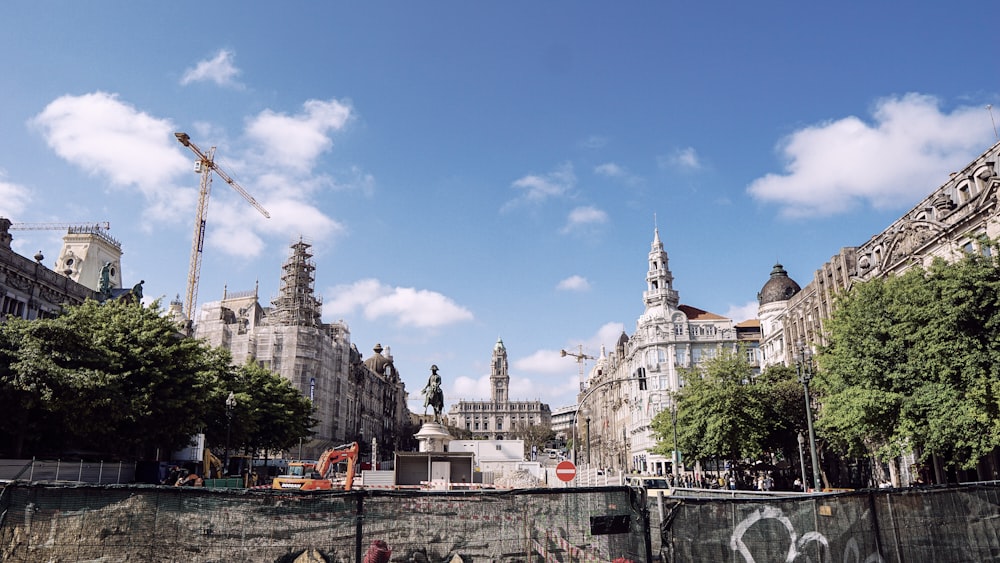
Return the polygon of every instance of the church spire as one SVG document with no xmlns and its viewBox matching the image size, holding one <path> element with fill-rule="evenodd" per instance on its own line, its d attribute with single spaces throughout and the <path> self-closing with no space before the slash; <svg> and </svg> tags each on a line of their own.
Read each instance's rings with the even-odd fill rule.
<svg viewBox="0 0 1000 563">
<path fill-rule="evenodd" d="M 647 288 L 643 295 L 644 301 L 647 309 L 665 305 L 676 308 L 679 303 L 679 294 L 672 288 L 673 277 L 668 264 L 668 257 L 658 233 L 658 228 L 654 228 L 654 237 L 648 259 L 649 267 L 646 278 Z"/>
</svg>

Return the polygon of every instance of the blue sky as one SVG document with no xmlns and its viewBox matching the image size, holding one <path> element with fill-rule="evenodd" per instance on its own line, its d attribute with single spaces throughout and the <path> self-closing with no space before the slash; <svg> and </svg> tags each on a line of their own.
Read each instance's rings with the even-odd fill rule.
<svg viewBox="0 0 1000 563">
<path fill-rule="evenodd" d="M 647 256 L 655 225 L 665 245 L 682 303 L 741 320 L 755 316 L 757 294 L 777 260 L 802 284 L 841 247 L 862 244 L 996 141 L 988 104 L 999 106 L 995 3 L 982 1 L 888 3 L 670 2 L 164 2 L 10 2 L 0 6 L 0 213 L 16 222 L 111 222 L 111 234 L 122 242 L 124 284 L 145 280 L 145 295 L 167 301 L 185 293 L 199 176 L 192 171 L 193 156 L 172 134 L 184 130 L 203 150 L 217 145 L 216 162 L 271 213 L 267 220 L 217 177 L 213 185 L 198 303 L 221 299 L 223 289 L 250 290 L 258 280 L 265 302 L 278 293 L 280 266 L 299 236 L 313 243 L 325 321 L 344 319 L 365 357 L 377 343 L 390 347 L 418 411 L 430 364 L 440 365 L 447 401 L 487 398 L 490 351 L 501 336 L 511 357 L 512 399 L 542 399 L 554 408 L 574 402 L 578 365 L 558 353 L 563 347 L 596 355 L 641 315 Z M 61 232 L 16 231 L 14 247 L 27 256 L 41 249 L 50 268 L 58 255 Z"/>
</svg>

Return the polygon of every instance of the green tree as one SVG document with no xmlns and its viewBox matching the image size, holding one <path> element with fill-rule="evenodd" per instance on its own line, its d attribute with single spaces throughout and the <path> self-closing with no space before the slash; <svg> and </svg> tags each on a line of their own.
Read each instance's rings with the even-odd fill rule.
<svg viewBox="0 0 1000 563">
<path fill-rule="evenodd" d="M 901 279 L 876 279 L 857 285 L 848 293 L 838 296 L 833 314 L 826 324 L 829 340 L 819 359 L 821 368 L 817 373 L 815 388 L 823 394 L 822 405 L 817 421 L 817 432 L 836 450 L 845 455 L 859 457 L 871 452 L 886 455 L 893 454 L 898 443 L 894 438 L 900 422 L 900 414 L 908 383 L 899 368 L 906 362 L 905 322 L 898 313 L 893 294 Z"/>
<path fill-rule="evenodd" d="M 971 255 L 953 264 L 937 259 L 927 270 L 915 268 L 900 276 L 864 282 L 840 297 L 827 325 L 829 345 L 823 349 L 817 382 L 824 396 L 817 426 L 821 435 L 844 454 L 855 455 L 872 452 L 884 460 L 912 447 L 924 460 L 934 453 L 944 458 L 948 466 L 968 468 L 1000 445 L 1000 286 L 1000 269 L 995 258 Z"/>
<path fill-rule="evenodd" d="M 764 397 L 766 434 L 762 442 L 762 449 L 766 452 L 776 454 L 780 459 L 795 460 L 797 453 L 799 432 L 805 434 L 807 428 L 804 389 L 797 376 L 795 368 L 778 364 L 769 366 L 754 380 Z"/>
<path fill-rule="evenodd" d="M 239 396 L 245 401 L 240 420 L 243 430 L 240 443 L 250 450 L 271 450 L 286 449 L 311 436 L 313 427 L 319 422 L 313 416 L 314 409 L 310 400 L 302 395 L 288 380 L 250 360 L 238 369 L 237 380 L 242 383 Z"/>
<path fill-rule="evenodd" d="M 765 396 L 760 387 L 753 382 L 753 371 L 746 357 L 745 350 L 724 349 L 698 367 L 684 370 L 683 377 L 685 384 L 675 396 L 679 450 L 689 459 L 725 459 L 735 461 L 755 459 L 763 453 L 763 445 L 767 432 Z M 673 410 L 667 409 L 657 414 L 651 424 L 657 439 L 656 453 L 670 456 L 674 448 L 673 435 Z"/>
<path fill-rule="evenodd" d="M 549 425 L 537 424 L 529 424 L 522 422 L 513 423 L 512 433 L 514 438 L 524 440 L 525 452 L 529 456 L 534 446 L 540 454 L 545 447 L 545 444 L 549 442 L 555 438 L 555 433 Z"/>
<path fill-rule="evenodd" d="M 52 455 L 74 450 L 126 458 L 145 457 L 178 449 L 205 426 L 206 403 L 227 367 L 228 356 L 198 341 L 180 336 L 173 322 L 162 316 L 157 303 L 148 308 L 114 301 L 99 304 L 91 300 L 79 306 L 69 308 L 58 318 L 27 321 L 13 319 L 0 326 L 0 355 L 5 360 L 0 371 L 0 389 L 4 390 L 0 405 L 16 416 L 3 418 L 0 425 L 11 438 L 10 447 L 13 455 Z"/>
<path fill-rule="evenodd" d="M 13 318 L 0 327 L 0 406 L 8 416 L 0 418 L 6 448 L 12 456 L 64 454 L 71 450 L 127 458 L 161 456 L 185 446 L 192 435 L 205 431 L 212 448 L 223 449 L 229 428 L 231 449 L 286 449 L 308 435 L 315 422 L 311 403 L 286 380 L 254 363 L 233 368 L 227 351 L 209 347 L 202 341 L 181 336 L 172 321 L 162 316 L 157 302 L 149 308 L 113 301 L 99 304 L 90 300 L 56 318 L 27 321 Z M 232 391 L 238 400 L 230 422 L 224 401 Z"/>
</svg>

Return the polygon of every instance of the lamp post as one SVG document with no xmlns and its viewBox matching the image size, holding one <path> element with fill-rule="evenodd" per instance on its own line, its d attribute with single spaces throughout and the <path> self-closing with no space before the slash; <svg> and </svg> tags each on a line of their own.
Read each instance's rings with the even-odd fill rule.
<svg viewBox="0 0 1000 563">
<path fill-rule="evenodd" d="M 798 377 L 804 388 L 807 428 L 809 436 L 811 460 L 812 464 L 814 488 L 819 491 L 822 487 L 815 441 L 815 436 L 812 422 L 811 401 L 809 390 L 809 384 L 813 376 L 813 372 L 811 351 L 801 339 L 797 343 L 797 354 L 794 356 L 796 363 Z"/>
<path fill-rule="evenodd" d="M 799 448 L 801 473 L 802 478 L 801 487 L 803 493 L 806 489 L 807 480 L 804 453 L 805 438 L 800 431 L 797 436 L 797 440 Z"/>
<path fill-rule="evenodd" d="M 671 399 L 671 416 L 673 428 L 673 442 L 672 465 L 672 471 L 674 482 L 674 486 L 677 487 L 679 482 L 679 450 L 677 428 L 677 407 L 675 398 L 672 394 Z"/>
<path fill-rule="evenodd" d="M 584 354 L 582 348 L 582 344 L 580 344 L 578 353 L 568 352 L 564 349 L 560 350 L 560 357 L 573 357 L 577 361 L 579 374 L 578 376 L 579 382 L 579 390 L 582 394 L 584 390 L 583 373 L 583 365 L 586 359 L 596 359 L 595 357 Z M 578 402 L 577 409 L 574 413 L 573 420 L 573 439 L 571 455 L 571 461 L 577 464 L 577 457 L 576 453 L 578 448 L 577 441 L 577 422 L 579 409 L 583 402 L 582 400 Z"/>
<path fill-rule="evenodd" d="M 236 400 L 234 392 L 230 392 L 225 402 L 227 422 L 227 429 L 223 468 L 224 474 L 228 474 L 229 470 L 229 448 L 231 433 L 232 412 L 236 404 Z"/>
</svg>

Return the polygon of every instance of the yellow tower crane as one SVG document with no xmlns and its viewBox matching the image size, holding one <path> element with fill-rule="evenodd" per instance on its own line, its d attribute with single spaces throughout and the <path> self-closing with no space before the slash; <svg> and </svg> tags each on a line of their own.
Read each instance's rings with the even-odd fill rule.
<svg viewBox="0 0 1000 563">
<path fill-rule="evenodd" d="M 188 134 L 179 131 L 174 135 L 180 143 L 192 150 L 198 158 L 195 163 L 195 172 L 201 173 L 201 180 L 198 204 L 195 221 L 187 290 L 183 313 L 187 316 L 189 321 L 193 321 L 194 309 L 196 305 L 205 234 L 207 205 L 210 193 L 213 171 L 217 174 L 242 196 L 256 209 L 268 219 L 271 215 L 244 189 L 214 163 L 215 146 L 211 147 L 207 154 L 191 141 Z"/>
</svg>

